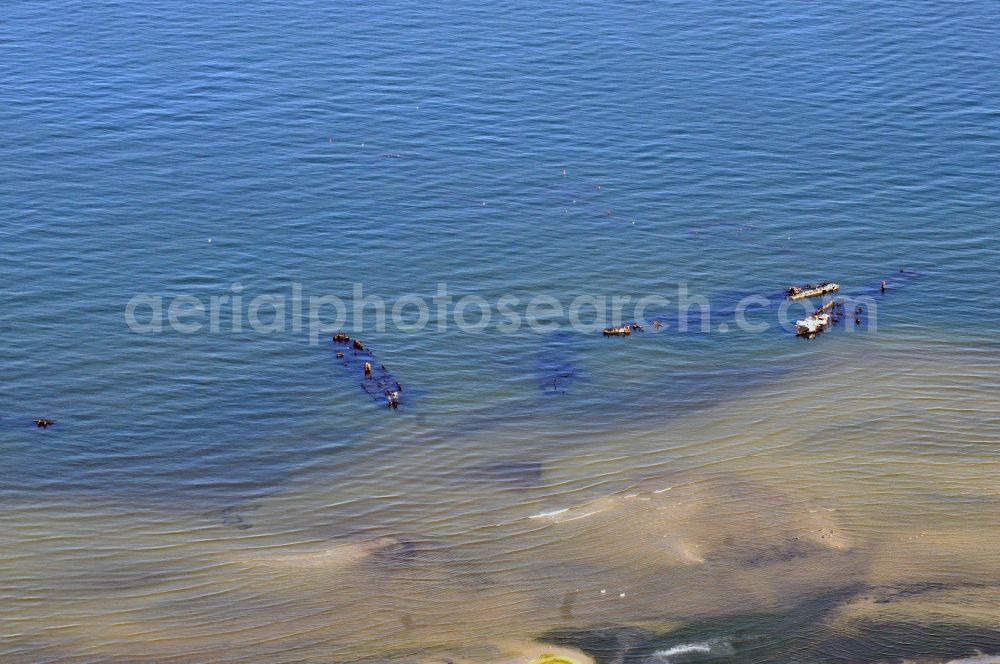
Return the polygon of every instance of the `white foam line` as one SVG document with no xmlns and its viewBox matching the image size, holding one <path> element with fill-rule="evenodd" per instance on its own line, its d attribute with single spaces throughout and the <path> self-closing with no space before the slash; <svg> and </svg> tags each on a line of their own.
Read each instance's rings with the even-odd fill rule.
<svg viewBox="0 0 1000 664">
<path fill-rule="evenodd" d="M 596 510 L 579 515 L 565 520 L 567 522 L 587 517 L 603 512 L 605 510 Z"/>
<path fill-rule="evenodd" d="M 555 510 L 548 512 L 544 512 L 528 516 L 529 519 L 535 519 L 550 518 L 567 512 L 569 508 L 564 508 L 562 509 Z"/>
<path fill-rule="evenodd" d="M 711 653 L 711 643 L 703 643 L 681 644 L 676 646 L 655 652 L 654 656 L 665 658 L 676 655 L 692 653 Z"/>
</svg>

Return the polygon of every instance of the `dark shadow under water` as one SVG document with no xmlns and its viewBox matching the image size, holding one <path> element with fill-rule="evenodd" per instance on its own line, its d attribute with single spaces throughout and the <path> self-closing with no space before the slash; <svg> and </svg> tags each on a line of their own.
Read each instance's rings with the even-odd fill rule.
<svg viewBox="0 0 1000 664">
<path fill-rule="evenodd" d="M 564 395 L 578 377 L 579 349 L 574 333 L 564 330 L 549 333 L 538 345 L 536 369 L 539 387 L 543 394 L 550 395 Z"/>
<path fill-rule="evenodd" d="M 843 588 L 807 600 L 785 611 L 741 614 L 699 621 L 662 633 L 624 625 L 601 625 L 583 629 L 557 629 L 542 636 L 541 641 L 577 648 L 591 656 L 599 664 L 695 664 L 699 663 L 766 664 L 781 662 L 793 664 L 828 664 L 915 661 L 937 661 L 1000 652 L 1000 626 L 986 630 L 981 626 L 900 622 L 866 622 L 854 624 L 850 630 L 832 628 L 828 618 L 839 606 L 854 599 L 865 598 L 882 590 L 862 584 L 845 583 Z M 907 597 L 929 591 L 922 583 L 897 589 Z"/>
</svg>

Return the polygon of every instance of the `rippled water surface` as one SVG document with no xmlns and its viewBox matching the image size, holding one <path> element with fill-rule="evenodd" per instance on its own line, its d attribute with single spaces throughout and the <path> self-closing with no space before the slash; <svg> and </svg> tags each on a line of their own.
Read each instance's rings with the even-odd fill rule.
<svg viewBox="0 0 1000 664">
<path fill-rule="evenodd" d="M 792 3 L 375 3 L 255 2 L 225 5 L 174 2 L 13 2 L 0 29 L 0 334 L 0 659 L 4 662 L 527 662 L 557 652 L 578 662 L 938 662 L 1000 653 L 1000 419 L 997 221 L 1000 217 L 1000 9 L 990 2 Z M 219 332 L 135 334 L 124 322 L 125 304 L 136 294 L 197 297 L 303 293 L 351 299 L 355 282 L 392 304 L 406 294 L 499 297 L 674 294 L 681 283 L 713 303 L 709 333 L 668 331 L 615 340 L 573 330 L 470 333 L 367 328 L 359 334 L 405 388 L 398 412 L 367 395 L 326 338 L 311 345 L 308 327 L 264 334 L 223 323 Z M 777 327 L 751 334 L 733 325 L 733 304 L 750 292 L 773 296 L 792 283 L 829 278 L 875 303 L 878 326 L 802 340 Z"/>
</svg>

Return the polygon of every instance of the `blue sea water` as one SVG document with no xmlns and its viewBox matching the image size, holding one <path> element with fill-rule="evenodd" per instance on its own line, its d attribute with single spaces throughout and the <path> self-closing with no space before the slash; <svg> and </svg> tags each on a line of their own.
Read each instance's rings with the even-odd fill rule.
<svg viewBox="0 0 1000 664">
<path fill-rule="evenodd" d="M 996 352 L 1000 146 L 1000 6 L 991 2 L 622 2 L 474 3 L 374 2 L 21 2 L 4 4 L 0 46 L 0 497 L 17 505 L 59 496 L 200 513 L 280 493 L 303 477 L 346 483 L 362 465 L 406 466 L 417 451 L 468 445 L 462 463 L 521 472 L 576 448 L 574 433 L 614 432 L 625 421 L 658 427 L 817 365 L 845 335 L 803 342 L 776 328 L 765 334 L 717 333 L 636 335 L 626 342 L 564 331 L 553 334 L 365 329 L 358 333 L 404 385 L 404 408 L 391 413 L 366 396 L 335 360 L 330 343 L 310 344 L 308 330 L 137 333 L 125 325 L 125 306 L 133 296 L 229 296 L 239 282 L 245 302 L 265 293 L 351 296 L 353 283 L 391 303 L 405 294 L 431 299 L 442 282 L 456 298 L 550 295 L 565 303 L 580 295 L 668 295 L 682 282 L 724 311 L 746 293 L 776 294 L 789 284 L 828 278 L 879 298 L 878 334 L 857 336 L 856 357 L 884 342 L 911 356 Z M 489 436 L 514 422 L 521 434 L 559 422 L 565 437 L 520 456 Z M 30 421 L 53 417 L 56 426 L 39 432 Z M 876 292 L 882 278 L 891 282 L 887 298 Z"/>
</svg>

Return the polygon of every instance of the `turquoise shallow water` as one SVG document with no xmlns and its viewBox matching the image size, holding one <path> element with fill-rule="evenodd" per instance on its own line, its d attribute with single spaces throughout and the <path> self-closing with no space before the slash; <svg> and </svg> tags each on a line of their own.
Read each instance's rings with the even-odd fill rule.
<svg viewBox="0 0 1000 664">
<path fill-rule="evenodd" d="M 0 210 L 0 372 L 0 484 L 7 538 L 5 601 L 27 621 L 3 637 L 6 658 L 124 657 L 147 632 L 102 628 L 131 620 L 182 633 L 175 652 L 219 658 L 218 643 L 183 631 L 185 609 L 143 612 L 167 590 L 238 586 L 190 558 L 259 537 L 276 546 L 407 533 L 459 548 L 475 546 L 481 521 L 565 508 L 682 471 L 767 474 L 766 465 L 834 468 L 852 490 L 830 491 L 827 476 L 773 473 L 817 500 L 846 501 L 859 530 L 974 524 L 995 515 L 989 474 L 997 462 L 995 299 L 1000 131 L 998 8 L 987 2 L 806 5 L 776 0 L 748 6 L 740 3 L 334 4 L 257 2 L 222 8 L 187 3 L 13 3 L 0 30 Z M 711 300 L 716 316 L 709 334 L 644 334 L 623 341 L 575 332 L 407 332 L 366 328 L 358 332 L 405 387 L 403 408 L 388 413 L 336 362 L 330 344 L 311 345 L 304 330 L 136 334 L 124 322 L 125 305 L 133 296 L 230 295 L 240 283 L 245 304 L 262 293 L 351 296 L 354 282 L 391 303 L 407 293 L 430 299 L 444 282 L 452 295 L 551 297 L 673 295 L 679 282 Z M 734 329 L 728 309 L 746 293 L 775 296 L 789 283 L 826 278 L 877 299 L 878 333 L 832 333 L 807 343 L 776 328 L 752 335 Z M 383 658 L 448 644 L 447 615 L 430 612 L 439 629 L 415 633 L 386 653 L 352 632 L 293 643 L 296 630 L 260 636 L 258 658 Z M 683 602 L 679 606 L 525 621 L 510 619 L 510 634 L 535 638 L 553 630 L 715 619 L 730 612 Z M 783 413 L 752 410 L 806 395 L 828 400 L 823 411 L 855 422 L 822 445 L 760 434 Z M 143 581 L 125 618 L 100 605 L 64 633 L 44 616 L 66 615 L 64 565 L 94 579 L 79 597 L 116 599 L 105 574 L 117 563 Z M 513 598 L 550 572 L 521 558 L 531 533 L 506 534 L 477 558 Z M 858 657 L 966 655 L 980 622 L 960 623 L 924 652 L 868 647 Z M 233 615 L 206 590 L 197 609 L 254 633 L 255 613 Z M 772 615 L 844 590 L 821 585 L 768 603 Z M 337 611 L 315 598 L 307 615 L 337 625 Z M 477 609 L 501 627 L 506 602 L 496 598 Z M 358 604 L 361 615 L 378 616 L 397 608 L 388 594 L 382 603 Z M 176 559 L 135 559 L 174 545 L 195 548 Z M 859 432 L 872 456 L 861 466 L 849 463 Z M 887 500 L 908 478 L 926 490 Z M 87 538 L 115 532 L 96 558 Z M 560 583 L 572 584 L 591 573 L 564 567 Z M 24 558 L 54 562 L 50 579 Z M 34 416 L 58 420 L 47 432 L 32 427 Z M 64 520 L 94 524 L 84 535 Z M 458 643 L 478 632 L 454 629 Z M 406 573 L 415 595 L 428 591 Z M 811 621 L 794 633 L 819 633 Z"/>
</svg>

